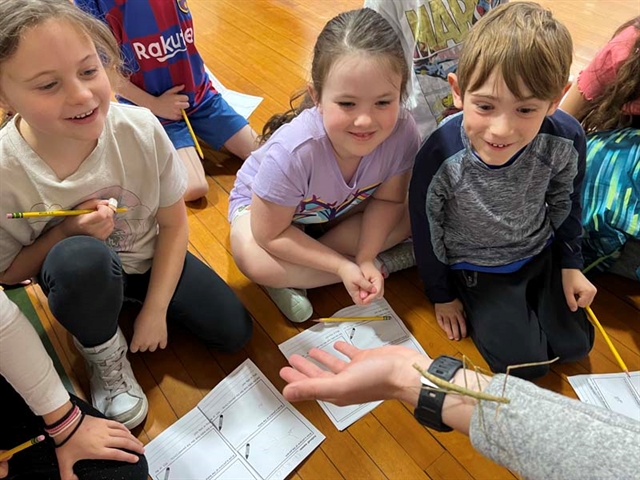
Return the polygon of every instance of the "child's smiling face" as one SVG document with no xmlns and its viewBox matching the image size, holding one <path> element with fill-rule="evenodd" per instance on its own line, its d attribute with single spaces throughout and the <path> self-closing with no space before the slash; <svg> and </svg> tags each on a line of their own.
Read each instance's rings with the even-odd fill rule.
<svg viewBox="0 0 640 480">
<path fill-rule="evenodd" d="M 460 92 L 455 74 L 450 74 L 449 79 L 452 89 L 455 106 L 464 112 L 463 126 L 471 144 L 477 155 L 488 165 L 501 165 L 509 161 L 511 157 L 531 142 L 537 135 L 546 116 L 555 113 L 562 96 L 552 101 L 534 98 L 526 86 L 521 85 L 522 98 L 518 98 L 510 91 L 501 75 L 494 71 L 483 85 L 475 91 Z"/>
<path fill-rule="evenodd" d="M 0 105 L 7 110 L 19 113 L 31 136 L 44 144 L 55 139 L 66 139 L 84 142 L 96 142 L 103 130 L 111 98 L 111 87 L 106 73 L 91 39 L 72 25 L 62 20 L 53 19 L 26 30 L 14 54 L 0 66 Z"/>
<path fill-rule="evenodd" d="M 357 160 L 370 153 L 392 133 L 397 121 L 400 107 L 400 97 L 402 77 L 391 68 L 387 62 L 368 54 L 349 54 L 335 60 L 323 85 L 321 99 L 315 99 L 322 117 L 325 129 L 339 160 L 350 161 Z"/>
</svg>

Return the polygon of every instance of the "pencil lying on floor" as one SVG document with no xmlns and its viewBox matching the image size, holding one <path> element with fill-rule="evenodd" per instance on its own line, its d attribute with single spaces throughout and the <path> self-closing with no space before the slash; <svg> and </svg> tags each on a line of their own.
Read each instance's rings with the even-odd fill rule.
<svg viewBox="0 0 640 480">
<path fill-rule="evenodd" d="M 630 376 L 628 369 L 606 332 L 598 320 L 591 308 L 588 305 L 585 309 L 588 317 L 592 324 L 599 330 L 602 335 L 615 358 L 617 362 L 623 371 L 629 376 Z"/>
<path fill-rule="evenodd" d="M 393 318 L 389 315 L 382 316 L 373 316 L 351 317 L 333 317 L 321 318 L 313 320 L 315 322 L 321 323 L 344 322 L 371 321 L 383 321 L 390 320 Z"/>
<path fill-rule="evenodd" d="M 5 218 L 9 219 L 32 218 L 37 217 L 48 217 L 71 216 L 75 216 L 79 215 L 92 213 L 96 211 L 96 209 L 78 209 L 76 210 L 60 210 L 52 211 L 30 212 L 21 212 L 7 213 Z M 129 209 L 123 207 L 115 209 L 115 213 L 125 213 Z"/>
<path fill-rule="evenodd" d="M 20 445 L 19 445 L 12 449 L 0 454 L 0 461 L 6 460 L 15 454 L 31 446 L 41 442 L 45 439 L 45 435 L 40 435 L 32 439 Z"/>
</svg>

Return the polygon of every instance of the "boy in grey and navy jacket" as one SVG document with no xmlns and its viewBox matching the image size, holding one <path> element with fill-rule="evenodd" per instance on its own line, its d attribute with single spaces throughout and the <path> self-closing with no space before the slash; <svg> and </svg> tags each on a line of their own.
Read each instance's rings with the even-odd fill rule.
<svg viewBox="0 0 640 480">
<path fill-rule="evenodd" d="M 410 209 L 415 255 L 428 298 L 434 303 L 438 323 L 452 340 L 466 336 L 467 327 L 474 342 L 493 371 L 504 372 L 509 365 L 545 361 L 559 356 L 561 361 L 577 361 L 588 354 L 593 344 L 594 331 L 581 307 L 591 304 L 597 289 L 582 275 L 580 194 L 585 165 L 585 135 L 577 120 L 556 109 L 567 84 L 573 46 L 568 31 L 546 11 L 534 3 L 513 3 L 494 9 L 471 30 L 461 53 L 458 74 L 448 76 L 456 106 L 463 112 L 448 119 L 425 141 L 416 159 L 410 190 Z M 548 365 L 514 370 L 515 375 L 531 378 L 546 374 Z"/>
</svg>

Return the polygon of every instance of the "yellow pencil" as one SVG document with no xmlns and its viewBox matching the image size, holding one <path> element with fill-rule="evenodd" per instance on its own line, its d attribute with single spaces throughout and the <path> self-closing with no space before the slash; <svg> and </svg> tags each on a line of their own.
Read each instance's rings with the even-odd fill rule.
<svg viewBox="0 0 640 480">
<path fill-rule="evenodd" d="M 53 211 L 31 212 L 22 212 L 6 213 L 6 219 L 34 218 L 35 217 L 47 217 L 70 216 L 74 216 L 92 213 L 96 211 L 95 209 L 79 209 L 75 210 L 63 210 Z M 124 213 L 128 211 L 127 207 L 122 207 L 115 210 L 116 213 Z"/>
<path fill-rule="evenodd" d="M 630 376 L 628 369 L 606 332 L 598 320 L 591 308 L 588 305 L 585 309 L 587 313 L 588 317 L 591 322 L 600 332 L 605 340 L 607 344 L 614 356 L 617 362 L 624 372 L 629 376 Z"/>
<path fill-rule="evenodd" d="M 182 115 L 191 136 L 194 142 L 196 150 L 201 159 L 205 159 L 203 153 L 196 136 L 191 125 L 187 115 L 184 109 L 182 111 Z"/>
<path fill-rule="evenodd" d="M 389 315 L 382 316 L 374 316 L 352 317 L 335 317 L 321 318 L 313 320 L 315 322 L 322 323 L 345 322 L 370 321 L 383 321 L 390 320 L 393 318 Z"/>
<path fill-rule="evenodd" d="M 45 439 L 45 435 L 40 435 L 32 439 L 20 445 L 19 445 L 12 449 L 0 454 L 0 461 L 6 460 L 15 454 L 31 446 L 41 442 Z"/>
</svg>

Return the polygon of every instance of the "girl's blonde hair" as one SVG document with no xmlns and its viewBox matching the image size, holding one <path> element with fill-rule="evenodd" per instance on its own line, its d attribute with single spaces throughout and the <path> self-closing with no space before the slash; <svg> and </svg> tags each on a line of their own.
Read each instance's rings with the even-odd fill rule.
<svg viewBox="0 0 640 480">
<path fill-rule="evenodd" d="M 0 74 L 2 70 L 2 64 L 14 55 L 25 32 L 50 20 L 59 20 L 67 23 L 89 37 L 93 42 L 97 52 L 113 84 L 121 79 L 123 70 L 119 47 L 109 28 L 102 22 L 81 10 L 68 0 L 0 0 Z M 5 124 L 11 112 L 2 112 L 1 126 Z"/>
<path fill-rule="evenodd" d="M 483 86 L 494 71 L 501 74 L 509 90 L 519 99 L 525 98 L 522 86 L 527 88 L 535 98 L 542 100 L 553 100 L 559 97 L 568 81 L 573 49 L 571 36 L 567 28 L 553 17 L 551 12 L 532 2 L 518 2 L 504 5 L 493 9 L 479 20 L 470 31 L 464 41 L 459 60 L 457 77 L 462 96 L 468 91 L 475 91 Z"/>
<path fill-rule="evenodd" d="M 324 83 L 334 63 L 341 57 L 348 54 L 358 54 L 363 53 L 379 60 L 394 72 L 401 75 L 400 99 L 404 102 L 406 95 L 406 86 L 409 74 L 409 69 L 400 40 L 391 26 L 383 16 L 368 7 L 342 13 L 330 20 L 325 26 L 319 35 L 315 45 L 311 71 L 311 83 L 319 100 L 322 96 Z M 289 122 L 305 109 L 312 107 L 314 103 L 307 91 L 304 90 L 295 94 L 291 99 L 290 108 L 287 112 L 275 115 L 265 124 L 261 137 L 262 144 L 282 125 Z M 299 100 L 299 105 L 293 106 Z"/>
<path fill-rule="evenodd" d="M 622 128 L 630 126 L 633 121 L 633 116 L 624 112 L 623 108 L 626 104 L 640 99 L 640 16 L 625 23 L 618 28 L 612 38 L 614 38 L 624 30 L 632 26 L 637 30 L 638 36 L 630 51 L 627 59 L 620 67 L 614 81 L 607 85 L 601 95 L 585 106 L 586 114 L 582 122 L 585 131 L 590 132 Z"/>
</svg>

